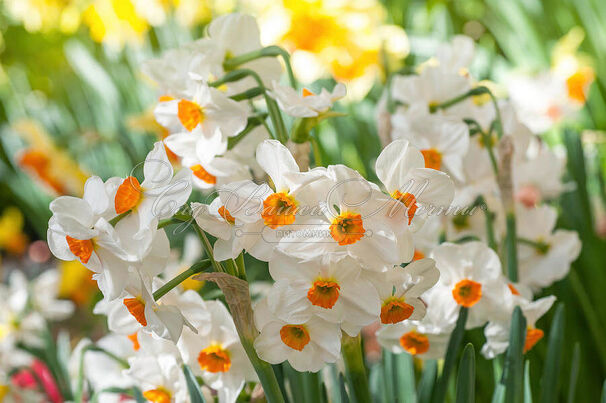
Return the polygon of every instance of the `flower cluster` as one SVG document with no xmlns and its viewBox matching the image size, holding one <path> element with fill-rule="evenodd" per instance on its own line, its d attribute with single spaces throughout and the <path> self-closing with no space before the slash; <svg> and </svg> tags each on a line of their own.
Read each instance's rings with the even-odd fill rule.
<svg viewBox="0 0 606 403">
<path fill-rule="evenodd" d="M 506 350 L 512 312 L 519 306 L 527 319 L 525 352 L 544 336 L 535 322 L 552 306 L 554 296 L 533 300 L 533 293 L 564 277 L 581 249 L 576 233 L 554 229 L 556 212 L 546 201 L 562 193 L 561 162 L 518 118 L 509 101 L 495 99 L 490 91 L 472 78 L 467 69 L 473 56 L 473 42 L 461 36 L 439 48 L 434 59 L 418 67 L 416 75 L 393 75 L 376 115 L 384 146 L 375 162 L 376 184 L 346 165 L 307 167 L 307 159 L 295 157 L 301 146 L 311 140 L 310 133 L 322 120 L 337 116 L 333 103 L 346 94 L 343 84 L 317 94 L 280 84 L 281 65 L 273 56 L 285 56 L 278 47 L 261 48 L 256 20 L 248 15 L 232 14 L 217 18 L 208 26 L 208 36 L 147 63 L 144 68 L 162 92 L 155 110 L 156 120 L 169 132 L 164 141 L 155 143 L 140 171 L 104 181 L 95 175 L 86 182 L 82 199 L 65 195 L 52 201 L 47 241 L 54 255 L 65 261 L 77 260 L 93 272 L 104 297 L 94 311 L 106 316 L 111 334 L 105 340 L 109 352 L 127 362 L 126 377 L 95 376 L 101 367 L 85 369 L 95 391 L 120 384 L 139 387 L 152 402 L 187 401 L 187 379 L 180 367 L 185 364 L 226 402 L 234 402 L 247 381 L 263 380 L 263 365 L 288 361 L 295 370 L 316 372 L 339 359 L 343 342 L 359 336 L 361 329 L 379 321 L 378 341 L 387 349 L 427 359 L 443 357 L 449 337 L 460 317 L 467 318 L 466 328 L 485 327 L 486 343 L 481 352 L 490 359 Z M 165 226 L 188 222 L 199 237 L 208 259 L 196 261 L 186 272 L 170 261 L 170 245 Z M 266 263 L 273 283 L 251 307 L 243 254 Z M 232 314 L 220 301 L 205 301 L 194 290 L 176 286 L 200 271 L 212 268 L 215 273 L 203 274 L 221 287 Z M 290 137 L 286 131 L 282 113 L 294 119 Z M 505 256 L 507 277 L 498 254 Z M 194 187 L 196 201 L 188 204 Z"/>
</svg>

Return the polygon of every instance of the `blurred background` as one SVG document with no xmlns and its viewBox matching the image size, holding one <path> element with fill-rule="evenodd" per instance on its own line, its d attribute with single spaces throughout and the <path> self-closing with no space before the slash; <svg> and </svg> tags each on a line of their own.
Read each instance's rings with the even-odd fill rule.
<svg viewBox="0 0 606 403">
<path fill-rule="evenodd" d="M 479 80 L 490 80 L 497 94 L 507 96 L 506 82 L 509 76 L 530 77 L 546 73 L 567 74 L 568 80 L 592 84 L 573 114 L 558 116 L 542 136 L 567 162 L 566 180 L 571 188 L 556 202 L 561 212 L 560 227 L 578 230 L 584 248 L 569 276 L 545 291 L 565 304 L 566 318 L 562 380 L 567 386 L 572 375 L 581 379 L 576 395 L 577 401 L 597 401 L 606 370 L 606 233 L 604 173 L 606 169 L 606 3 L 602 0 L 500 0 L 421 1 L 391 0 L 326 1 L 132 0 L 3 0 L 0 6 L 0 280 L 15 268 L 33 276 L 48 267 L 58 265 L 62 274 L 61 295 L 78 303 L 81 313 L 64 325 L 83 334 L 99 326 L 89 309 L 99 296 L 88 271 L 76 262 L 53 262 L 45 243 L 50 201 L 58 195 L 81 195 L 85 179 L 93 173 L 102 177 L 126 176 L 164 134 L 151 112 L 158 94 L 139 70 L 142 61 L 203 36 L 205 26 L 214 16 L 237 10 L 258 16 L 264 45 L 278 44 L 293 52 L 293 66 L 298 79 L 311 89 L 332 77 L 348 85 L 348 99 L 340 106 L 350 118 L 328 120 L 319 128 L 325 163 L 345 163 L 372 180 L 374 161 L 381 148 L 374 111 L 389 73 L 414 66 L 428 58 L 438 44 L 460 33 L 476 39 L 477 47 L 471 74 Z M 478 357 L 477 401 L 488 401 L 494 386 L 492 363 Z M 540 343 L 531 354 L 530 374 L 541 374 L 547 343 Z M 480 344 L 483 336 L 480 329 L 466 336 Z M 548 329 L 553 310 L 538 325 Z M 565 401 L 570 391 L 562 386 L 559 397 Z"/>
</svg>

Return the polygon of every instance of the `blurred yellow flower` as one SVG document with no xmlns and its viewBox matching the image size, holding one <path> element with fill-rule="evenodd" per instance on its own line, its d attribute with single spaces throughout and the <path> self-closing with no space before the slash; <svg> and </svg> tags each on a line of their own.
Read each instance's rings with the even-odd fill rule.
<svg viewBox="0 0 606 403">
<path fill-rule="evenodd" d="M 57 194 L 67 194 L 78 195 L 82 194 L 85 182 L 88 176 L 66 152 L 57 148 L 51 138 L 38 123 L 30 120 L 21 120 L 13 125 L 13 129 L 28 143 L 29 147 L 22 151 L 17 158 L 19 165 L 31 176 L 40 182 L 48 189 Z"/>
<path fill-rule="evenodd" d="M 59 290 L 58 294 L 59 298 L 71 299 L 76 304 L 80 306 L 84 305 L 91 301 L 92 296 L 98 291 L 96 282 L 92 278 L 93 273 L 78 261 L 62 261 L 59 263 L 60 279 Z"/>
<path fill-rule="evenodd" d="M 552 55 L 553 72 L 566 81 L 569 98 L 574 102 L 581 104 L 585 103 L 589 88 L 595 77 L 594 69 L 592 67 L 593 61 L 589 56 L 578 51 L 578 49 L 585 37 L 585 33 L 581 27 L 574 27 L 568 33 L 558 40 L 553 50 Z"/>
<path fill-rule="evenodd" d="M 262 0 L 249 2 L 249 8 L 258 16 L 261 28 L 261 37 L 264 44 L 278 43 L 292 52 L 293 69 L 300 80 L 304 82 L 311 82 L 323 76 L 332 75 L 336 80 L 348 83 L 348 95 L 357 98 L 368 91 L 381 71 L 381 64 L 385 61 L 392 65 L 394 58 L 398 63 L 408 54 L 409 48 L 407 37 L 401 28 L 384 24 L 386 14 L 384 9 L 377 0 L 362 0 L 354 2 L 335 0 L 292 0 L 274 1 Z M 386 59 L 381 56 L 384 48 Z"/>
<path fill-rule="evenodd" d="M 2 213 L 0 217 L 0 249 L 4 250 L 12 254 L 19 255 L 25 252 L 28 242 L 28 238 L 23 232 L 23 216 L 20 210 L 15 207 L 7 207 Z"/>
<path fill-rule="evenodd" d="M 71 0 L 5 0 L 4 3 L 9 15 L 22 23 L 26 30 L 31 32 L 40 31 L 59 30 L 67 34 L 74 33 L 80 24 L 80 10 L 78 6 L 80 2 Z"/>
</svg>

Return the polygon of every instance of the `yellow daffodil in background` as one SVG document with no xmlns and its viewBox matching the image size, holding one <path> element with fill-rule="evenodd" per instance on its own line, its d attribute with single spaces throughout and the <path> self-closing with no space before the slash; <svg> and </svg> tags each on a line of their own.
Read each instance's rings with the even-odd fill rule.
<svg viewBox="0 0 606 403">
<path fill-rule="evenodd" d="M 92 297 L 97 291 L 97 284 L 92 278 L 93 273 L 78 261 L 61 261 L 58 268 L 60 273 L 60 279 L 58 297 L 72 300 L 75 304 L 82 306 L 90 302 Z"/>
<path fill-rule="evenodd" d="M 48 189 L 57 194 L 82 194 L 87 175 L 66 152 L 57 148 L 50 136 L 38 123 L 30 120 L 22 120 L 13 125 L 13 129 L 27 142 L 28 147 L 18 155 L 17 161 L 24 171 L 44 185 Z"/>
<path fill-rule="evenodd" d="M 40 31 L 60 30 L 62 33 L 70 34 L 76 31 L 80 24 L 80 15 L 79 2 L 70 0 L 5 0 L 5 7 L 11 17 L 22 23 L 26 30 L 31 32 Z"/>
<path fill-rule="evenodd" d="M 0 216 L 0 250 L 3 250 L 15 255 L 21 255 L 26 249 L 28 242 L 28 238 L 23 232 L 23 226 L 24 222 L 22 213 L 17 207 L 9 207 L 4 210 Z"/>
<path fill-rule="evenodd" d="M 401 28 L 384 24 L 386 12 L 378 1 L 368 0 L 349 2 L 334 0 L 285 0 L 283 1 L 251 1 L 249 6 L 259 18 L 262 43 L 267 44 L 278 43 L 292 52 L 292 62 L 295 73 L 301 81 L 308 83 L 322 77 L 331 76 L 348 84 L 348 97 L 359 98 L 365 95 L 381 72 L 381 66 L 384 60 L 382 53 L 384 48 L 387 59 L 401 60 L 408 54 L 409 48 L 407 37 Z"/>
<path fill-rule="evenodd" d="M 583 29 L 579 27 L 575 27 L 559 40 L 553 49 L 552 56 L 553 70 L 555 74 L 566 80 L 566 86 L 568 90 L 568 95 L 571 100 L 580 104 L 584 104 L 588 94 L 589 88 L 595 77 L 591 58 L 587 55 L 579 52 L 578 49 L 585 37 Z"/>
</svg>

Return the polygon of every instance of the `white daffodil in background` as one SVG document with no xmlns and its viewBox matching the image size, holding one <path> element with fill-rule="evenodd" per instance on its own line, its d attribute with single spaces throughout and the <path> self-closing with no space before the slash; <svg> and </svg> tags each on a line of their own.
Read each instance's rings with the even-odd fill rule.
<svg viewBox="0 0 606 403">
<path fill-rule="evenodd" d="M 282 85 L 274 81 L 272 84 L 272 89 L 269 93 L 278 103 L 281 109 L 290 116 L 301 118 L 321 117 L 325 113 L 331 108 L 334 102 L 342 98 L 346 95 L 346 86 L 340 83 L 335 86 L 331 93 L 323 87 L 319 94 L 315 94 L 307 89 L 303 89 L 299 95 L 292 87 Z"/>
<path fill-rule="evenodd" d="M 565 190 L 565 185 L 561 182 L 565 167 L 565 161 L 543 145 L 539 145 L 536 154 L 526 158 L 514 166 L 514 177 L 516 193 L 516 200 L 528 207 L 535 207 L 543 201 L 553 199 L 557 197 Z"/>
<path fill-rule="evenodd" d="M 189 365 L 194 374 L 201 376 L 205 383 L 218 392 L 220 403 L 231 403 L 235 402 L 246 382 L 258 381 L 258 379 L 241 343 L 231 316 L 224 305 L 218 301 L 211 301 L 203 302 L 200 296 L 194 295 L 199 300 L 199 308 L 203 309 L 210 314 L 208 320 L 202 323 L 194 320 L 192 324 L 198 329 L 202 326 L 210 326 L 207 332 L 195 334 L 189 330 L 185 330 L 178 344 L 179 349 L 185 362 Z"/>
<path fill-rule="evenodd" d="M 269 269 L 272 278 L 276 281 L 272 290 L 268 293 L 267 301 L 270 311 L 285 322 L 306 322 L 315 315 L 327 321 L 340 324 L 342 330 L 355 337 L 363 327 L 373 322 L 379 316 L 379 297 L 374 286 L 358 261 L 348 256 L 338 257 L 325 256 L 309 260 L 303 260 L 291 257 L 282 253 L 276 253 L 270 262 Z"/>
<path fill-rule="evenodd" d="M 557 217 L 556 208 L 546 205 L 529 209 L 521 205 L 517 210 L 519 219 L 517 234 L 520 239 L 518 250 L 520 262 L 519 270 L 520 282 L 534 289 L 544 288 L 565 277 L 570 269 L 571 263 L 576 260 L 581 250 L 581 243 L 577 232 L 559 229 L 554 231 Z"/>
<path fill-rule="evenodd" d="M 313 317 L 304 323 L 295 323 L 283 321 L 272 314 L 268 306 L 267 300 L 263 299 L 254 306 L 255 323 L 260 332 L 254 343 L 255 348 L 260 358 L 272 364 L 278 364 L 287 360 L 295 370 L 302 372 L 306 371 L 317 372 L 324 367 L 326 363 L 333 363 L 338 359 L 341 347 L 341 332 L 338 324 L 328 322 L 318 317 Z"/>
<path fill-rule="evenodd" d="M 450 333 L 435 327 L 430 326 L 418 321 L 407 320 L 394 324 L 383 325 L 377 333 L 377 337 L 381 346 L 395 354 L 405 352 L 413 356 L 424 360 L 429 359 L 438 359 L 443 358 L 446 352 Z"/>
</svg>

